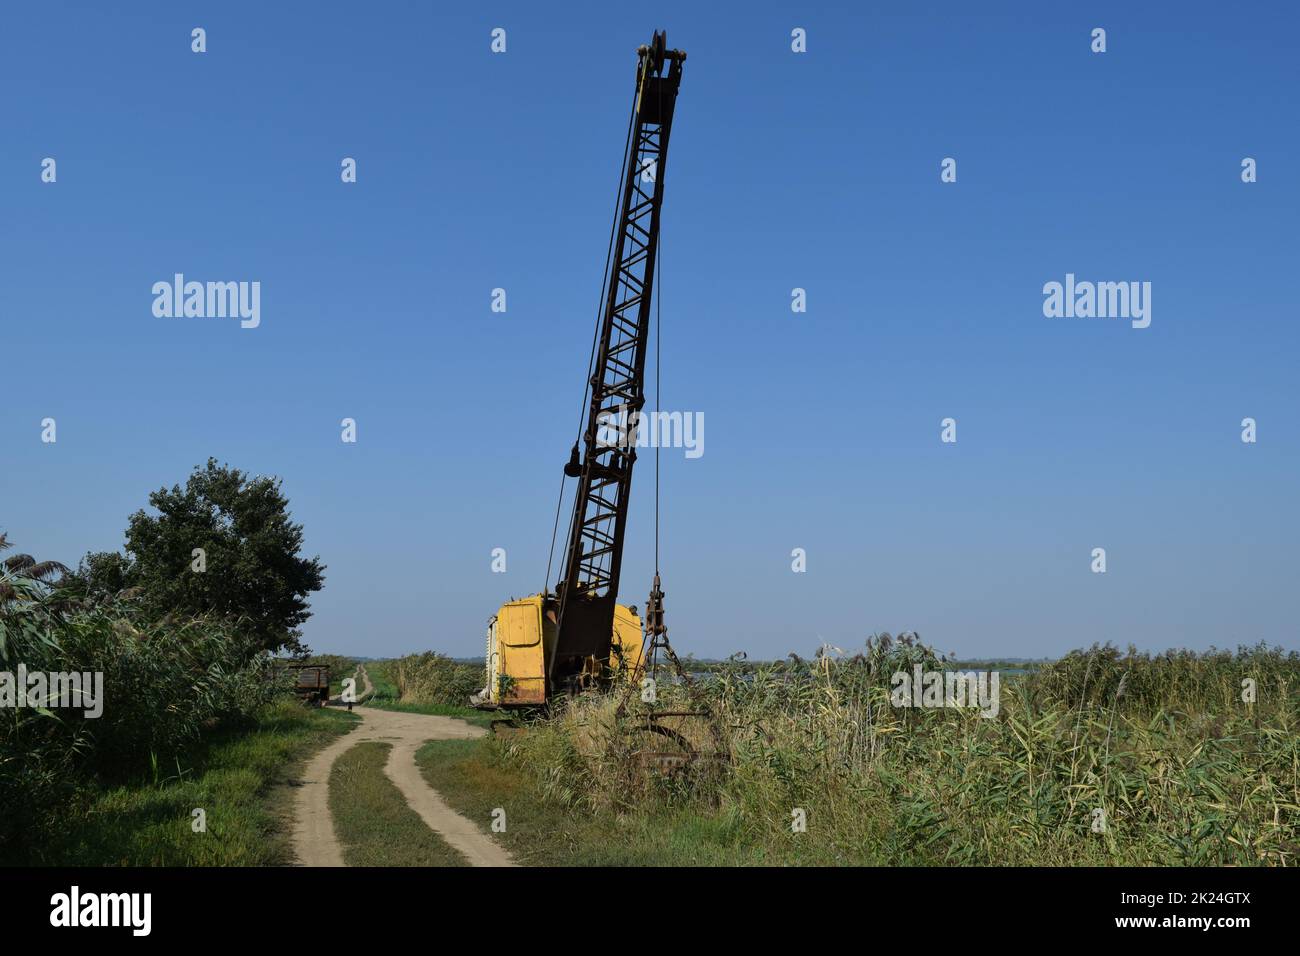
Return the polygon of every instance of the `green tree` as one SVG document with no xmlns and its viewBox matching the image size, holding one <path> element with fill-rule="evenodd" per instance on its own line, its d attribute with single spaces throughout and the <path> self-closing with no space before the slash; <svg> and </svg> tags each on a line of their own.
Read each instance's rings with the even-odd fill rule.
<svg viewBox="0 0 1300 956">
<path fill-rule="evenodd" d="M 117 552 L 87 552 L 80 562 L 76 570 L 68 574 L 61 583 L 62 587 L 79 596 L 103 600 L 116 598 L 138 584 L 138 574 L 134 563 L 129 557 Z"/>
<path fill-rule="evenodd" d="M 210 458 L 205 466 L 194 469 L 183 490 L 179 485 L 153 492 L 148 499 L 157 516 L 141 510 L 130 516 L 125 547 L 133 560 L 127 582 L 140 589 L 141 600 L 157 613 L 180 615 L 216 614 L 241 619 L 264 650 L 302 652 L 300 625 L 310 617 L 307 595 L 322 588 L 324 567 L 318 557 L 301 558 L 302 526 L 291 521 L 279 478 L 248 475 Z"/>
</svg>

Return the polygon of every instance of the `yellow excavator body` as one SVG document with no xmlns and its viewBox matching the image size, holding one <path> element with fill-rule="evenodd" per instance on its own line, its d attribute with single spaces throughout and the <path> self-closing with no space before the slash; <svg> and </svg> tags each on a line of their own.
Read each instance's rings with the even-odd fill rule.
<svg viewBox="0 0 1300 956">
<path fill-rule="evenodd" d="M 547 665 L 555 648 L 556 628 L 553 610 L 548 610 L 544 595 L 538 594 L 505 603 L 490 621 L 487 632 L 487 681 L 483 692 L 477 695 L 479 706 L 512 707 L 542 706 L 547 702 Z M 627 679 L 639 667 L 642 650 L 641 621 L 633 609 L 616 603 L 609 658 L 588 657 L 582 675 L 587 684 L 594 687 L 619 679 Z"/>
</svg>

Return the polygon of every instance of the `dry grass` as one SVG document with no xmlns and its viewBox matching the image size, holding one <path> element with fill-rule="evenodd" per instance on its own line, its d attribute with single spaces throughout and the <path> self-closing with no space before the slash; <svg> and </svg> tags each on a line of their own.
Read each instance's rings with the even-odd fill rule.
<svg viewBox="0 0 1300 956">
<path fill-rule="evenodd" d="M 1097 646 L 1001 686 L 1001 714 L 989 720 L 972 711 L 898 708 L 890 704 L 890 675 L 918 663 L 939 669 L 944 663 L 916 641 L 871 640 L 864 653 L 846 660 L 791 661 L 745 673 L 724 668 L 700 685 L 721 725 L 730 762 L 672 776 L 629 769 L 639 743 L 628 733 L 638 718 L 615 719 L 611 698 L 580 697 L 520 738 L 495 743 L 499 762 L 531 776 L 544 800 L 594 813 L 643 814 L 674 807 L 741 820 L 737 840 L 820 862 L 1039 864 L 1286 865 L 1300 855 L 1300 656 L 1258 647 L 1199 655 L 1181 651 L 1155 656 Z M 683 701 L 680 688 L 665 687 L 661 709 Z M 1241 700 L 1245 677 L 1257 683 L 1256 703 Z M 806 812 L 807 832 L 790 831 L 795 809 Z M 707 729 L 698 724 L 685 732 L 707 748 Z"/>
</svg>

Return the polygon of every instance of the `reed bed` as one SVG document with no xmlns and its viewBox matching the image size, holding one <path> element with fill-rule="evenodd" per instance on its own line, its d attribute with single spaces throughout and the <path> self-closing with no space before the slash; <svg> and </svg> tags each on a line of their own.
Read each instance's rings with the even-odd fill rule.
<svg viewBox="0 0 1300 956">
<path fill-rule="evenodd" d="M 396 689 L 398 698 L 402 703 L 418 705 L 442 705 L 452 707 L 467 707 L 470 695 L 481 689 L 484 679 L 483 665 L 459 662 L 437 652 L 425 652 L 394 660 L 388 667 L 388 673 Z"/>
<path fill-rule="evenodd" d="M 156 620 L 139 612 L 130 601 L 84 602 L 48 585 L 39 565 L 21 555 L 0 561 L 0 673 L 13 688 L 19 673 L 78 673 L 102 679 L 102 697 L 92 709 L 85 697 L 75 699 L 78 706 L 43 699 L 39 706 L 19 704 L 17 694 L 0 709 L 0 862 L 18 858 L 59 829 L 80 791 L 133 780 L 159 781 L 184 773 L 180 762 L 206 729 L 250 723 L 254 715 L 289 690 L 288 677 L 275 671 L 270 659 L 236 621 L 202 618 Z"/>
<path fill-rule="evenodd" d="M 945 669 L 951 665 L 913 637 L 881 635 L 852 657 L 786 661 L 764 666 L 720 665 L 695 682 L 693 697 L 681 686 L 664 686 L 659 709 L 703 701 L 714 715 L 725 759 L 697 761 L 688 772 L 666 773 L 636 767 L 638 708 L 619 720 L 611 696 L 574 697 L 520 736 L 495 742 L 497 759 L 535 777 L 546 799 L 591 812 L 643 814 L 678 806 L 738 821 L 737 840 L 772 847 L 773 857 L 829 863 L 1131 865 L 1291 865 L 1300 851 L 1300 656 L 1262 645 L 1200 654 L 1182 650 L 1153 655 L 1099 644 L 1000 685 L 1000 713 L 990 719 L 971 709 L 898 707 L 891 702 L 891 675 L 914 668 Z M 720 749 L 703 721 L 686 717 L 677 725 L 699 750 Z M 795 832 L 800 810 L 807 830 Z"/>
</svg>

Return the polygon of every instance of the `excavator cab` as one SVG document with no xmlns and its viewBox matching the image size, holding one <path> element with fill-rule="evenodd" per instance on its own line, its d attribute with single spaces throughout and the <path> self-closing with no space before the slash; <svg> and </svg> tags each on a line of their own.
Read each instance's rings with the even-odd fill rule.
<svg viewBox="0 0 1300 956">
<path fill-rule="evenodd" d="M 555 650 L 558 603 L 554 595 L 537 594 L 505 603 L 490 621 L 487 631 L 486 684 L 480 692 L 471 697 L 471 704 L 482 709 L 542 706 L 549 700 L 547 666 Z M 627 679 L 639 667 L 643 645 L 641 623 L 634 607 L 615 605 L 613 628 L 606 652 L 556 661 L 552 676 L 556 684 L 555 690 L 573 692 L 591 688 L 607 687 L 619 679 Z"/>
</svg>

